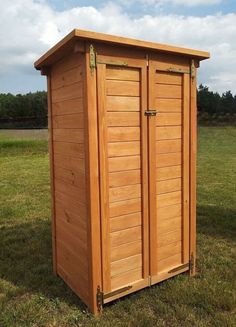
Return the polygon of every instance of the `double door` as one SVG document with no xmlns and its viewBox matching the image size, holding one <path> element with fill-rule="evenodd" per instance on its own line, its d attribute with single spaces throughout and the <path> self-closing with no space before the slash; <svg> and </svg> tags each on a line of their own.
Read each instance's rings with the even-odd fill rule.
<svg viewBox="0 0 236 327">
<path fill-rule="evenodd" d="M 144 59 L 120 59 L 98 56 L 97 75 L 97 93 L 99 126 L 100 184 L 102 260 L 102 288 L 107 301 L 161 281 L 183 271 L 188 270 L 189 256 L 189 107 L 190 69 L 188 61 L 177 60 L 173 62 L 161 56 L 157 58 L 150 56 L 148 62 Z"/>
</svg>

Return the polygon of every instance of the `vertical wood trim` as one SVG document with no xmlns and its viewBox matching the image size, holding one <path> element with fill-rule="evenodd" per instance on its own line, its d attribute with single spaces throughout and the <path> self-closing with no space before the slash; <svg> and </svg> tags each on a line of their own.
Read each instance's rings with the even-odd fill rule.
<svg viewBox="0 0 236 327">
<path fill-rule="evenodd" d="M 190 258 L 193 254 L 194 261 L 193 270 L 189 273 L 194 276 L 196 272 L 196 267 L 195 263 L 196 257 L 196 167 L 197 135 L 197 119 L 196 96 L 196 74 L 197 70 L 195 67 L 195 72 L 195 76 L 191 78 L 190 87 Z M 195 60 L 195 66 L 197 68 L 197 64 Z"/>
<path fill-rule="evenodd" d="M 48 109 L 48 126 L 49 138 L 48 142 L 49 146 L 50 168 L 50 176 L 51 198 L 51 220 L 52 242 L 53 264 L 53 271 L 56 275 L 57 271 L 57 259 L 56 238 L 56 224 L 55 203 L 55 198 L 54 177 L 54 164 L 53 137 L 53 128 L 52 109 L 51 88 L 51 76 L 50 71 L 48 76 L 47 74 L 47 87 Z"/>
<path fill-rule="evenodd" d="M 141 99 L 141 106 L 140 110 L 141 120 L 140 118 L 141 126 L 141 172 L 142 194 L 142 226 L 143 244 L 142 242 L 143 248 L 143 278 L 147 278 L 149 275 L 149 225 L 148 206 L 149 208 L 148 199 L 148 164 L 147 166 L 148 160 L 148 147 L 147 122 L 147 118 L 144 114 L 147 109 L 147 69 L 146 64 L 141 69 L 141 75 L 140 81 L 141 85 L 140 87 L 141 95 L 140 93 Z"/>
<path fill-rule="evenodd" d="M 189 83 L 190 83 L 188 74 L 183 74 L 183 130 L 182 135 L 183 143 L 182 172 L 182 231 L 182 259 L 183 263 L 187 263 L 189 260 L 189 167 L 189 143 L 190 145 L 189 138 L 189 97 L 190 94 L 189 89 Z"/>
<path fill-rule="evenodd" d="M 158 218 L 156 212 L 157 212 L 157 208 L 156 185 L 156 119 L 158 119 L 158 112 L 156 117 L 148 117 L 148 142 L 149 152 L 148 156 L 149 160 L 149 196 L 149 232 L 150 238 L 149 242 L 150 246 L 150 275 L 153 276 L 157 274 L 157 255 L 158 257 L 157 248 L 157 220 Z M 148 109 L 154 108 L 155 100 L 155 63 L 150 60 L 148 70 L 148 89 L 149 91 L 148 96 Z"/>
<path fill-rule="evenodd" d="M 97 67 L 97 80 L 98 102 L 98 111 L 99 133 L 99 152 L 100 174 L 100 187 L 101 219 L 102 250 L 102 277 L 103 283 L 102 288 L 103 292 L 109 292 L 111 291 L 110 254 L 110 240 L 109 211 L 109 190 L 108 169 L 107 136 L 107 129 L 106 106 L 106 64 L 99 64 Z"/>
<path fill-rule="evenodd" d="M 99 192 L 99 173 L 98 150 L 97 106 L 96 73 L 95 68 L 92 73 L 90 69 L 89 43 L 86 44 L 85 63 L 84 67 L 85 71 L 84 104 L 85 128 L 85 160 L 86 180 L 87 198 L 88 220 L 87 232 L 88 237 L 89 265 L 89 284 L 90 286 L 89 295 L 90 310 L 97 315 L 98 311 L 96 297 L 97 287 L 101 285 L 101 260 L 100 215 Z"/>
</svg>

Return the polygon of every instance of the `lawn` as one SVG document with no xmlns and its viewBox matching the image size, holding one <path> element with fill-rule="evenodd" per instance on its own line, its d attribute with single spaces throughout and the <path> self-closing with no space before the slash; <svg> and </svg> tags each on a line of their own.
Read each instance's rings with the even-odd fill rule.
<svg viewBox="0 0 236 327">
<path fill-rule="evenodd" d="M 19 135 L 0 134 L 0 182 L 1 186 L 0 199 L 0 327 L 29 326 L 155 326 L 236 326 L 236 281 L 236 128 L 201 127 L 199 131 L 198 176 L 198 238 L 198 274 L 194 279 L 186 275 L 182 275 L 124 298 L 106 306 L 100 319 L 93 317 L 81 302 L 60 279 L 52 274 L 51 254 L 49 166 L 48 159 L 47 144 L 46 140 L 19 139 Z"/>
</svg>

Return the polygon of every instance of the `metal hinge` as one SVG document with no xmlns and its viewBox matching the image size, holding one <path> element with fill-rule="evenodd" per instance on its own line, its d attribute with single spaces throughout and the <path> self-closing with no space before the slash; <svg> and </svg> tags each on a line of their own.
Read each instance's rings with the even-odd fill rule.
<svg viewBox="0 0 236 327">
<path fill-rule="evenodd" d="M 96 66 L 96 56 L 94 48 L 92 44 L 90 46 L 89 56 L 90 64 L 90 68 L 91 72 L 93 72 Z"/>
<path fill-rule="evenodd" d="M 195 258 L 193 254 L 194 253 L 191 253 L 189 265 L 190 272 L 193 273 L 195 266 Z"/>
<path fill-rule="evenodd" d="M 169 271 L 167 272 L 170 273 L 174 273 L 185 268 L 189 268 L 190 272 L 192 273 L 194 268 L 195 262 L 193 254 L 191 254 L 190 259 L 190 261 L 188 263 L 184 264 L 172 269 Z"/>
<path fill-rule="evenodd" d="M 103 304 L 104 299 L 103 301 L 103 299 L 104 295 L 102 291 L 101 290 L 100 286 L 97 286 L 97 292 L 96 296 L 97 302 L 97 306 L 98 312 L 101 312 Z"/>
<path fill-rule="evenodd" d="M 196 70 L 194 62 L 194 60 L 191 60 L 191 78 L 195 78 L 196 74 Z"/>
</svg>

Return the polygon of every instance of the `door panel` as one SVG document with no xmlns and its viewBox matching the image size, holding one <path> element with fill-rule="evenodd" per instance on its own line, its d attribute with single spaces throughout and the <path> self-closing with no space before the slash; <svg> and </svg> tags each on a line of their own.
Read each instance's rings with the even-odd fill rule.
<svg viewBox="0 0 236 327">
<path fill-rule="evenodd" d="M 176 268 L 189 261 L 189 84 L 188 63 L 174 66 L 173 64 L 164 63 L 157 60 L 150 60 L 149 65 L 149 108 L 157 111 L 156 117 L 149 117 L 149 191 L 150 219 L 150 275 L 154 277 L 152 282 L 162 279 L 157 277 L 166 275 L 168 279 L 168 272 L 172 269 Z"/>
<path fill-rule="evenodd" d="M 99 133 L 101 212 L 102 236 L 102 260 L 103 282 L 103 292 L 107 293 L 126 286 L 144 282 L 147 284 L 149 275 L 148 212 L 147 134 L 147 120 L 145 116 L 147 94 L 146 65 L 146 60 L 138 60 L 130 65 L 128 60 L 128 67 L 115 66 L 107 64 L 98 64 L 97 69 Z"/>
</svg>

